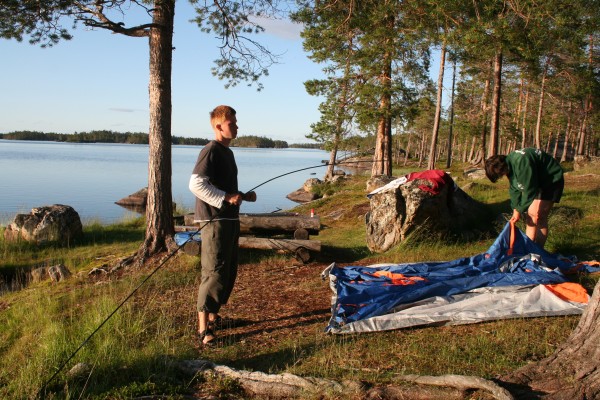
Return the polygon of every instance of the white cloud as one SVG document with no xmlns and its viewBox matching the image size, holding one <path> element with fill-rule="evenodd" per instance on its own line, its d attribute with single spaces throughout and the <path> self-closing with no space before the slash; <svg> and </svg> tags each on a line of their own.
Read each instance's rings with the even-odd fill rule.
<svg viewBox="0 0 600 400">
<path fill-rule="evenodd" d="M 295 40 L 299 40 L 302 29 L 302 24 L 295 23 L 287 19 L 275 19 L 258 16 L 251 16 L 250 20 L 264 28 L 266 33 L 282 39 Z"/>
</svg>

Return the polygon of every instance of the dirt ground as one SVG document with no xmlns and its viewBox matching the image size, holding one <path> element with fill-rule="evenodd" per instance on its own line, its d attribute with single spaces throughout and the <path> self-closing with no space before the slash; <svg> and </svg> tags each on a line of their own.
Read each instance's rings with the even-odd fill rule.
<svg viewBox="0 0 600 400">
<path fill-rule="evenodd" d="M 224 329 L 218 332 L 219 339 L 223 345 L 250 340 L 255 347 L 268 346 L 299 334 L 307 334 L 326 328 L 330 315 L 331 292 L 327 281 L 323 281 L 319 275 L 331 262 L 319 260 L 304 264 L 296 260 L 290 253 L 278 259 L 266 258 L 267 262 L 244 263 L 244 250 L 242 249 L 240 266 L 235 287 L 229 304 L 223 307 L 221 313 L 225 319 Z M 600 174 L 574 175 L 566 174 L 566 184 L 569 188 L 588 191 L 600 189 Z M 361 212 L 368 211 L 368 204 L 361 206 Z"/>
<path fill-rule="evenodd" d="M 222 308 L 220 313 L 224 319 L 223 328 L 217 331 L 219 345 L 223 346 L 241 342 L 251 342 L 252 347 L 262 348 L 274 345 L 284 340 L 313 332 L 320 329 L 324 330 L 330 316 L 329 308 L 331 293 L 327 282 L 321 280 L 320 275 L 328 264 L 313 262 L 305 265 L 295 260 L 291 254 L 287 259 L 282 259 L 272 263 L 240 264 L 236 284 L 229 303 Z"/>
</svg>

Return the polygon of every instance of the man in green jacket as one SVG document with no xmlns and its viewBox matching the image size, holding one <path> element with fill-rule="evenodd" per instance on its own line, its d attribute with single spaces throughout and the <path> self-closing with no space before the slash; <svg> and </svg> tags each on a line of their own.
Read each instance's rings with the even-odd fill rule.
<svg viewBox="0 0 600 400">
<path fill-rule="evenodd" d="M 486 176 L 494 183 L 503 176 L 507 176 L 510 184 L 509 192 L 513 211 L 511 221 L 516 222 L 520 220 L 522 214 L 526 212 L 526 235 L 533 241 L 543 248 L 548 235 L 548 216 L 554 203 L 559 203 L 564 187 L 564 180 L 562 168 L 553 157 L 539 149 L 531 148 L 526 148 L 512 152 L 507 155 L 497 155 L 489 157 L 485 162 Z"/>
</svg>

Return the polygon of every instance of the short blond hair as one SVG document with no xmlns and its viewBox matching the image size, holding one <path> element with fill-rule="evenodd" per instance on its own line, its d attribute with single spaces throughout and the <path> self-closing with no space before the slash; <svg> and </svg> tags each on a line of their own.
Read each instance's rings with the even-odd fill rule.
<svg viewBox="0 0 600 400">
<path fill-rule="evenodd" d="M 236 111 L 232 107 L 225 105 L 219 105 L 209 113 L 210 115 L 210 122 L 213 129 L 217 124 L 221 123 L 226 120 L 230 119 L 236 115 Z"/>
</svg>

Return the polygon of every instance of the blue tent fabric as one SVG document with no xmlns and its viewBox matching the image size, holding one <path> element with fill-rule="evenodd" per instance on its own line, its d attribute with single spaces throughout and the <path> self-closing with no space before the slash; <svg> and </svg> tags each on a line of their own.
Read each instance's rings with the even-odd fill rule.
<svg viewBox="0 0 600 400">
<path fill-rule="evenodd" d="M 578 264 L 574 258 L 567 258 L 549 253 L 528 239 L 526 235 L 516 228 L 512 254 L 508 255 L 511 226 L 507 223 L 502 232 L 486 252 L 471 257 L 445 262 L 430 262 L 376 266 L 356 266 L 338 267 L 334 265 L 328 270 L 335 295 L 332 307 L 332 316 L 326 331 L 333 331 L 342 326 L 353 322 L 390 313 L 402 305 L 415 302 L 436 296 L 450 296 L 485 287 L 518 286 L 562 283 L 567 281 L 565 274 L 578 269 L 587 272 L 600 272 L 600 268 Z"/>
<path fill-rule="evenodd" d="M 174 238 L 175 241 L 178 246 L 182 246 L 184 244 L 189 241 L 201 242 L 201 236 L 200 232 L 196 231 L 192 232 L 179 232 L 175 233 Z"/>
</svg>

